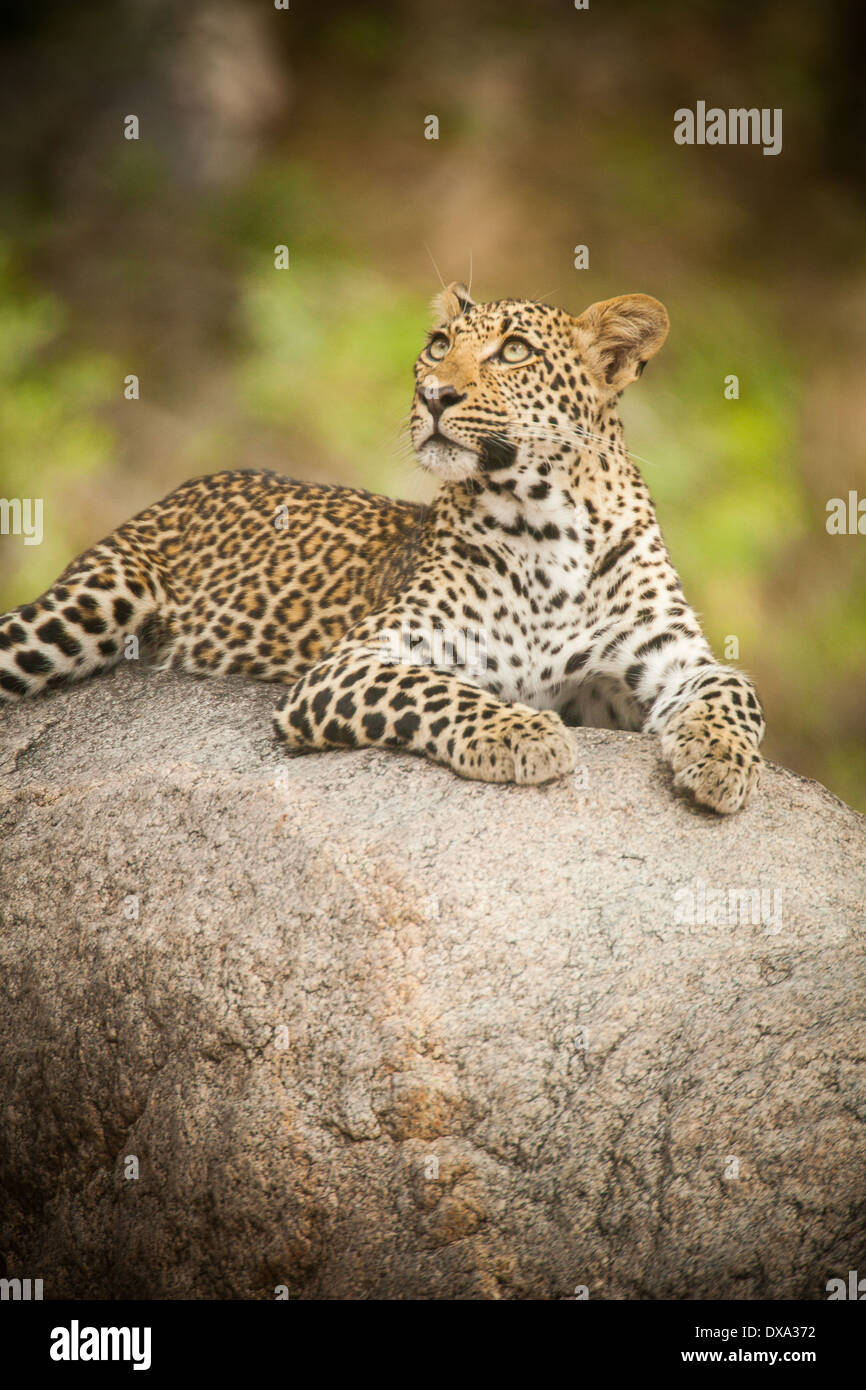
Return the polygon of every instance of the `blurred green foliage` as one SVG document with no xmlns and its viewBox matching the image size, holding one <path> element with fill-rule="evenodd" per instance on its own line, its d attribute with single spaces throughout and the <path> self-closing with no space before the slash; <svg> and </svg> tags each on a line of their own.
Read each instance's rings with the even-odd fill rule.
<svg viewBox="0 0 866 1390">
<path fill-rule="evenodd" d="M 244 276 L 241 303 L 248 334 L 248 350 L 237 374 L 242 401 L 248 413 L 277 427 L 291 427 L 316 439 L 325 450 L 346 461 L 357 478 L 371 490 L 388 491 L 400 486 L 401 469 L 396 456 L 408 457 L 408 448 L 399 451 L 398 423 L 407 416 L 411 365 L 417 353 L 425 319 L 424 301 L 365 265 L 331 256 L 306 261 L 301 275 L 274 275 L 273 269 L 258 265 Z M 383 435 L 393 429 L 393 447 L 383 453 Z"/>
<path fill-rule="evenodd" d="M 40 546 L 27 546 L 21 537 L 3 537 L 3 546 L 15 549 L 13 580 L 0 587 L 0 608 L 10 606 L 22 593 L 39 594 L 71 559 L 69 531 L 64 514 L 64 501 L 75 481 L 107 467 L 114 441 L 112 431 L 98 413 L 116 390 L 120 376 L 105 355 L 61 346 L 67 315 L 55 296 L 35 291 L 13 268 L 8 249 L 0 248 L 0 496 L 44 499 L 44 537 Z"/>
</svg>

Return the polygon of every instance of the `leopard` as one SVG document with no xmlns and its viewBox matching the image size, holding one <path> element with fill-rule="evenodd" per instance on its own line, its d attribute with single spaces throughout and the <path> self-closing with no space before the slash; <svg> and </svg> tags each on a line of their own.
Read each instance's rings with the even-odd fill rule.
<svg viewBox="0 0 866 1390">
<path fill-rule="evenodd" d="M 740 811 L 758 782 L 765 717 L 754 684 L 740 669 L 717 662 L 667 551 L 647 484 L 625 442 L 618 401 L 668 337 L 669 315 L 657 298 L 635 292 L 595 303 L 577 315 L 535 299 L 476 300 L 457 280 L 434 298 L 432 325 L 416 361 L 408 426 L 417 463 L 434 479 L 431 502 L 404 501 L 347 486 L 294 481 L 271 471 L 238 468 L 188 480 L 73 560 L 49 590 L 0 617 L 0 698 L 5 703 L 48 692 L 136 657 L 143 665 L 201 676 L 238 675 L 282 685 L 273 713 L 275 733 L 289 753 L 370 747 L 421 755 L 469 780 L 539 786 L 576 774 L 579 726 L 654 733 L 673 792 L 720 816 Z"/>
</svg>

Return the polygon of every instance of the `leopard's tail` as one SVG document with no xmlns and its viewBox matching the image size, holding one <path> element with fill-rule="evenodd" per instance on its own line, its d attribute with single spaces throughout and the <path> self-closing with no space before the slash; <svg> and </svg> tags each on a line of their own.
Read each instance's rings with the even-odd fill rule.
<svg viewBox="0 0 866 1390">
<path fill-rule="evenodd" d="M 39 598 L 0 616 L 0 704 L 39 693 L 111 668 L 125 656 L 138 657 L 141 638 L 166 606 L 166 592 L 158 569 L 144 552 L 111 538 L 83 554 L 67 568 L 53 586 Z"/>
</svg>

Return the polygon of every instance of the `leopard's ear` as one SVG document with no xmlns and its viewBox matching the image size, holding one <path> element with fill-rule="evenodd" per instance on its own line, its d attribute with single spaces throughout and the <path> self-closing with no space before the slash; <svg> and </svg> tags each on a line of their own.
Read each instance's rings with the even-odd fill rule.
<svg viewBox="0 0 866 1390">
<path fill-rule="evenodd" d="M 584 358 L 599 380 L 618 392 L 640 375 L 646 363 L 664 343 L 669 329 L 669 319 L 666 309 L 658 300 L 643 294 L 630 294 L 592 304 L 576 320 L 575 338 Z"/>
<path fill-rule="evenodd" d="M 433 298 L 432 305 L 435 323 L 447 322 L 457 317 L 473 306 L 474 302 L 470 298 L 466 286 L 461 282 L 452 282 Z"/>
</svg>

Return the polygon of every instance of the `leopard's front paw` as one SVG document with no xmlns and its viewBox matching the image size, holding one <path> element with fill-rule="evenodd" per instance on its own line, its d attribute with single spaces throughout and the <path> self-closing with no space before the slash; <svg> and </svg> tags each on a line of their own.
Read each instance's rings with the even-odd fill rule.
<svg viewBox="0 0 866 1390">
<path fill-rule="evenodd" d="M 513 750 L 515 773 L 514 780 L 521 784 L 542 784 L 574 771 L 577 759 L 575 746 L 558 714 L 551 711 L 532 712 L 528 712 L 517 729 L 508 735 Z"/>
<path fill-rule="evenodd" d="M 551 711 L 536 711 L 527 707 L 511 706 L 505 719 L 471 739 L 456 768 L 461 775 L 487 781 L 536 785 L 546 783 L 573 771 L 576 765 L 576 749 L 559 716 Z"/>
<path fill-rule="evenodd" d="M 663 730 L 661 740 L 663 754 L 675 773 L 675 787 L 691 792 L 697 802 L 721 814 L 730 814 L 740 809 L 758 783 L 761 761 L 752 737 L 736 725 L 728 722 L 723 713 L 704 701 L 695 701 L 676 713 Z"/>
</svg>

